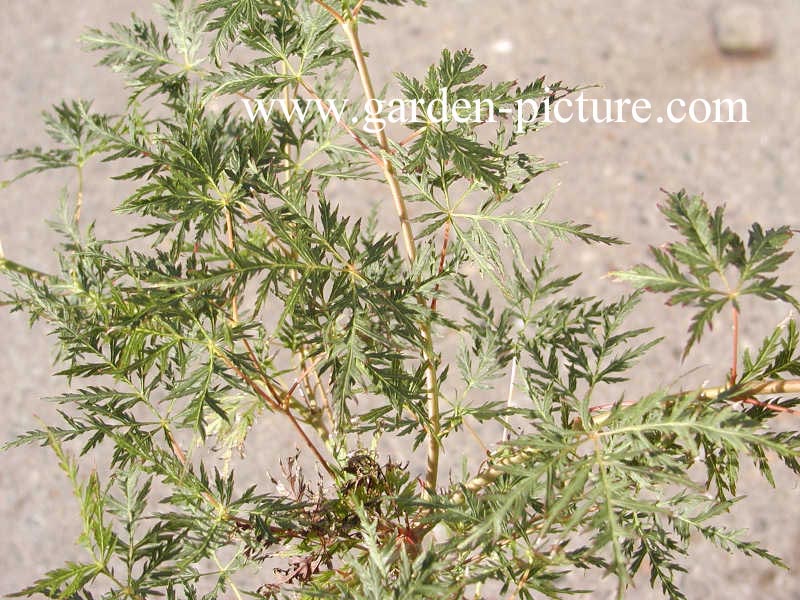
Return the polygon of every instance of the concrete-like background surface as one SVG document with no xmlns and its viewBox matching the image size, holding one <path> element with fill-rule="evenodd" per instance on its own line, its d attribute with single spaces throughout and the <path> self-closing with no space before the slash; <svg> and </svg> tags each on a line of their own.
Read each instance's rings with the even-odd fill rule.
<svg viewBox="0 0 800 600">
<path fill-rule="evenodd" d="M 611 269 L 626 267 L 646 258 L 646 246 L 670 238 L 655 209 L 660 187 L 704 192 L 711 203 L 726 202 L 732 221 L 739 229 L 756 220 L 769 225 L 800 225 L 800 111 L 796 110 L 800 88 L 800 4 L 795 0 L 760 0 L 756 2 L 773 22 L 777 46 L 772 56 L 746 60 L 721 55 L 713 38 L 710 14 L 717 4 L 709 0 L 564 0 L 432 0 L 429 7 L 390 11 L 391 22 L 363 33 L 373 70 L 381 84 L 397 69 L 420 76 L 443 47 L 472 47 L 494 78 L 530 80 L 541 74 L 571 83 L 601 83 L 606 87 L 591 92 L 597 98 L 646 97 L 658 108 L 673 98 L 746 98 L 752 123 L 731 125 L 558 124 L 533 137 L 530 147 L 547 158 L 568 163 L 551 178 L 531 191 L 541 197 L 555 181 L 561 182 L 553 207 L 556 214 L 595 224 L 600 231 L 621 236 L 632 245 L 611 249 L 577 246 L 560 258 L 568 270 L 585 272 L 579 289 L 596 294 L 621 293 L 603 275 Z M 148 17 L 153 14 L 150 3 L 131 0 L 5 0 L 2 4 L 0 82 L 0 153 L 47 142 L 38 113 L 64 98 L 94 98 L 97 110 L 113 112 L 124 109 L 122 79 L 105 69 L 93 67 L 97 57 L 82 53 L 76 39 L 86 27 L 104 27 L 111 21 L 126 21 L 131 10 Z M 0 455 L 0 526 L 7 544 L 0 558 L 0 594 L 15 591 L 43 572 L 81 555 L 73 543 L 78 531 L 78 514 L 67 484 L 49 451 L 28 447 Z M 690 599 L 767 598 L 778 600 L 800 598 L 800 495 L 793 479 L 781 472 L 778 491 L 771 490 L 748 471 L 742 491 L 750 495 L 732 521 L 784 557 L 793 570 L 780 572 L 763 563 L 699 546 L 682 580 Z M 0 439 L 4 442 L 35 425 L 34 414 L 47 418 L 53 411 L 41 397 L 63 391 L 63 382 L 52 377 L 52 345 L 42 329 L 29 330 L 25 317 L 0 309 L 0 337 L 3 359 L 0 371 Z M 61 186 L 75 186 L 73 173 L 60 172 L 29 179 L 0 193 L 0 238 L 7 257 L 44 269 L 54 265 L 53 238 L 44 221 L 54 215 Z M 638 320 L 660 322 L 659 332 L 674 339 L 644 364 L 637 390 L 668 383 L 695 364 L 704 366 L 693 379 L 717 381 L 724 371 L 713 341 L 682 366 L 677 355 L 686 325 L 684 315 L 663 312 L 659 301 L 646 303 Z M 101 237 L 124 234 L 126 222 L 110 213 L 125 191 L 109 179 L 113 169 L 97 163 L 87 173 L 85 220 L 97 219 Z M 744 314 L 744 344 L 755 344 L 765 330 L 787 315 L 784 308 Z M 800 258 L 786 272 L 788 283 L 798 283 Z M 643 583 L 630 597 L 659 597 Z M 21 165 L 2 165 L 0 179 L 12 176 Z M 593 597 L 605 597 L 607 585 L 601 584 Z"/>
</svg>

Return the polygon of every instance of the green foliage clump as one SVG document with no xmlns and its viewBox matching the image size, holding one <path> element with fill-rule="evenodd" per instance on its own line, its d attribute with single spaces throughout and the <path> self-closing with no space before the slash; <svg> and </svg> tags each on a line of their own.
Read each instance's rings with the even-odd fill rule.
<svg viewBox="0 0 800 600">
<path fill-rule="evenodd" d="M 49 572 L 18 595 L 67 599 L 177 597 L 398 598 L 566 597 L 576 592 L 564 578 L 573 571 L 596 570 L 616 576 L 620 598 L 640 570 L 669 598 L 684 598 L 675 581 L 694 536 L 782 565 L 781 560 L 717 521 L 736 504 L 740 463 L 751 459 L 770 482 L 776 460 L 798 473 L 798 434 L 772 417 L 795 413 L 800 386 L 797 325 L 794 320 L 768 334 L 757 352 L 738 353 L 739 297 L 798 303 L 776 274 L 793 231 L 752 226 L 745 243 L 701 197 L 670 193 L 661 211 L 681 239 L 652 251 L 654 264 L 615 274 L 643 290 L 610 302 L 573 293 L 574 275 L 558 275 L 550 261 L 551 246 L 564 242 L 618 244 L 580 224 L 546 218 L 547 201 L 530 203 L 530 183 L 555 166 L 519 149 L 520 139 L 542 127 L 538 119 L 519 129 L 500 108 L 527 100 L 555 100 L 575 90 L 555 81 L 483 83 L 483 69 L 468 50 L 446 51 L 421 79 L 398 73 L 397 86 L 407 101 L 429 103 L 442 93 L 484 107 L 477 122 L 419 120 L 398 137 L 353 126 L 354 103 L 340 115 L 311 110 L 302 118 L 276 110 L 265 119 L 245 119 L 240 101 L 283 100 L 304 111 L 322 99 L 344 99 L 358 81 L 365 102 L 377 100 L 358 28 L 378 23 L 382 6 L 408 4 L 401 0 L 207 0 L 199 5 L 173 0 L 158 8 L 165 28 L 138 18 L 84 35 L 85 45 L 125 78 L 131 95 L 121 115 L 96 114 L 87 100 L 59 104 L 45 120 L 55 147 L 18 151 L 9 158 L 33 162 L 22 175 L 58 168 L 77 169 L 79 190 L 63 202 L 59 272 L 45 274 L 3 257 L 0 267 L 14 286 L 5 303 L 49 327 L 58 341 L 58 363 L 70 389 L 56 399 L 62 420 L 22 435 L 9 445 L 36 443 L 52 447 L 79 500 L 86 558 Z M 725 358 L 721 387 L 676 393 L 657 389 L 635 400 L 624 394 L 632 366 L 658 342 L 647 329 L 629 329 L 625 322 L 645 291 L 669 294 L 669 302 L 694 309 L 687 353 L 725 308 L 735 321 L 733 365 Z M 80 221 L 84 165 L 95 157 L 113 163 L 136 188 L 117 208 L 138 223 L 129 240 L 101 241 Z M 240 481 L 235 467 L 253 429 L 289 427 L 296 435 L 300 455 L 288 453 L 272 480 Z M 387 184 L 375 210 L 399 220 L 397 233 L 381 231 L 378 218 L 355 219 L 328 192 L 376 180 Z M 486 460 L 444 477 L 438 461 L 444 451 L 459 456 L 467 442 Z M 66 445 L 110 460 L 86 477 Z M 445 336 L 461 339 L 458 352 L 441 351 Z M 386 441 L 408 453 L 391 457 Z"/>
</svg>

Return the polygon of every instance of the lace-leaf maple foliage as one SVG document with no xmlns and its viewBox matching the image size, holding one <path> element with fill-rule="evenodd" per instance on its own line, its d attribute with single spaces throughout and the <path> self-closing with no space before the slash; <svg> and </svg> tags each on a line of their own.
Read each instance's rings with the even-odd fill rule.
<svg viewBox="0 0 800 600">
<path fill-rule="evenodd" d="M 527 100 L 555 100 L 575 90 L 559 82 L 489 83 L 469 50 L 445 51 L 427 73 L 397 74 L 394 86 L 410 101 L 427 103 L 441 95 L 482 107 L 479 120 L 429 118 L 374 134 L 359 124 L 355 100 L 342 114 L 308 109 L 323 99 L 345 99 L 357 88 L 374 118 L 378 100 L 360 34 L 361 27 L 385 27 L 380 10 L 402 0 L 211 0 L 198 4 L 173 0 L 159 7 L 159 24 L 139 18 L 85 34 L 84 44 L 125 79 L 130 99 L 120 114 L 97 114 L 86 99 L 58 104 L 45 118 L 53 147 L 17 151 L 8 158 L 26 162 L 20 177 L 55 168 L 78 174 L 78 189 L 65 194 L 58 230 L 60 268 L 49 274 L 23 265 L 10 247 L 1 268 L 13 287 L 5 303 L 49 327 L 58 346 L 58 366 L 67 391 L 55 399 L 61 419 L 24 434 L 7 445 L 40 444 L 52 448 L 79 501 L 84 558 L 48 572 L 18 595 L 59 598 L 238 597 L 360 598 L 569 597 L 568 573 L 593 569 L 616 576 L 620 598 L 640 570 L 669 598 L 684 598 L 675 579 L 697 534 L 718 546 L 783 564 L 741 532 L 721 526 L 719 517 L 735 508 L 741 463 L 751 460 L 770 482 L 776 461 L 797 473 L 798 433 L 776 416 L 794 415 L 800 392 L 797 325 L 792 319 L 768 333 L 758 351 L 738 351 L 738 325 L 743 295 L 798 306 L 778 274 L 793 230 L 752 225 L 746 241 L 725 224 L 724 212 L 685 192 L 668 195 L 661 211 L 680 239 L 652 251 L 654 262 L 615 275 L 642 290 L 610 302 L 582 296 L 571 287 L 578 276 L 557 271 L 550 258 L 553 245 L 619 243 L 581 224 L 551 219 L 532 181 L 555 166 L 523 151 L 518 142 L 543 126 L 541 117 L 519 128 L 499 108 Z M 669 294 L 669 302 L 694 309 L 687 353 L 715 319 L 733 319 L 733 355 L 718 361 L 719 387 L 685 392 L 655 389 L 640 399 L 625 391 L 631 367 L 658 342 L 649 329 L 629 329 L 626 319 L 646 292 Z M 135 189 L 116 209 L 136 218 L 129 240 L 103 241 L 81 219 L 84 168 L 89 160 L 107 160 Z M 263 428 L 290 428 L 300 455 L 285 449 L 280 472 L 253 482 L 239 477 L 237 453 L 250 449 L 248 434 Z M 306 112 L 305 120 L 275 110 L 266 118 L 246 119 L 241 101 L 282 100 Z M 332 200 L 332 188 L 349 198 L 373 194 L 379 181 L 373 218 L 357 218 Z M 474 446 L 462 472 L 440 470 L 440 455 L 462 456 L 465 442 Z M 462 340 L 457 353 L 442 347 L 446 336 Z"/>
</svg>

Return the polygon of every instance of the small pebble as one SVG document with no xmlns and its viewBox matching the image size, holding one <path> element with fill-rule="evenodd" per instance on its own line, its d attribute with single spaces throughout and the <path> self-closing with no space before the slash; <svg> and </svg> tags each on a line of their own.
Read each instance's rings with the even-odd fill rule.
<svg viewBox="0 0 800 600">
<path fill-rule="evenodd" d="M 499 39 L 493 43 L 492 48 L 493 52 L 500 54 L 510 54 L 513 50 L 513 44 L 510 40 L 506 39 Z"/>
<path fill-rule="evenodd" d="M 775 33 L 764 10 L 755 4 L 744 2 L 734 2 L 718 8 L 713 16 L 714 31 L 719 49 L 724 53 L 734 55 L 752 55 L 767 54 L 773 49 L 775 42 Z"/>
</svg>

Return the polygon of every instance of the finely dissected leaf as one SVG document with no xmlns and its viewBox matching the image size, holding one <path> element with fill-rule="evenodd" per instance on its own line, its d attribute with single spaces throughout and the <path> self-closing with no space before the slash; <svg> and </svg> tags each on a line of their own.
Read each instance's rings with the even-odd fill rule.
<svg viewBox="0 0 800 600">
<path fill-rule="evenodd" d="M 257 0 L 207 0 L 200 5 L 200 9 L 210 14 L 220 10 L 221 14 L 209 22 L 208 27 L 210 31 L 216 31 L 212 48 L 212 53 L 216 62 L 220 65 L 220 52 L 224 46 L 234 41 L 237 35 L 242 28 L 260 18 L 260 7 L 261 3 Z"/>
<path fill-rule="evenodd" d="M 377 24 L 383 8 L 424 3 L 418 0 L 169 0 L 157 6 L 158 23 L 140 19 L 87 33 L 84 44 L 128 80 L 129 99 L 119 116 L 95 114 L 89 101 L 61 102 L 44 119 L 54 147 L 18 151 L 9 158 L 29 162 L 19 176 L 65 167 L 77 170 L 78 189 L 64 191 L 53 229 L 61 241 L 52 273 L 30 268 L 7 247 L 0 269 L 11 285 L 2 302 L 48 328 L 56 347 L 55 371 L 69 389 L 52 398 L 58 423 L 31 429 L 3 447 L 51 446 L 79 501 L 81 559 L 51 571 L 19 594 L 88 600 L 99 594 L 109 598 L 349 598 L 574 597 L 564 577 L 583 570 L 614 576 L 621 597 L 637 574 L 647 570 L 651 586 L 676 600 L 698 534 L 722 549 L 784 563 L 718 519 L 736 508 L 740 476 L 748 460 L 773 486 L 775 459 L 800 474 L 800 433 L 771 419 L 800 407 L 800 335 L 793 317 L 738 356 L 734 378 L 718 367 L 723 386 L 673 393 L 653 387 L 672 366 L 644 375 L 633 368 L 658 342 L 647 325 L 630 326 L 641 293 L 612 300 L 582 295 L 554 261 L 564 243 L 621 243 L 587 225 L 547 216 L 552 192 L 541 201 L 536 178 L 559 165 L 523 151 L 522 139 L 546 126 L 544 106 L 578 90 L 557 82 L 491 82 L 470 50 L 445 50 L 426 72 L 395 75 L 404 100 L 425 105 L 414 122 L 394 124 L 383 134 L 367 127 L 360 109 L 389 92 L 371 89 L 378 65 L 362 46 L 359 28 Z M 651 250 L 654 262 L 615 275 L 693 310 L 688 351 L 730 306 L 740 315 L 743 296 L 797 304 L 780 275 L 793 231 L 753 224 L 745 240 L 728 226 L 723 210 L 684 192 L 669 195 L 661 210 L 678 239 Z M 122 239 L 102 240 L 81 219 L 84 167 L 93 159 L 106 161 L 128 187 L 116 208 L 132 229 Z M 355 201 L 366 194 L 374 211 L 367 218 Z M 515 122 L 513 108 L 531 106 L 526 122 Z M 458 114 L 443 120 L 444 96 Z M 248 453 L 262 473 L 243 468 Z"/>
<path fill-rule="evenodd" d="M 658 267 L 640 265 L 631 270 L 612 273 L 617 279 L 631 282 L 637 287 L 651 291 L 669 294 L 669 303 L 693 306 L 695 310 L 689 330 L 690 336 L 684 351 L 684 357 L 712 326 L 715 317 L 731 304 L 738 311 L 738 299 L 744 296 L 753 295 L 768 300 L 780 300 L 798 307 L 798 302 L 789 292 L 790 286 L 779 284 L 776 277 L 766 277 L 790 258 L 791 253 L 782 250 L 792 237 L 792 229 L 785 227 L 764 231 L 760 224 L 752 224 L 746 248 L 739 236 L 724 225 L 724 208 L 719 207 L 712 213 L 701 196 L 688 196 L 685 191 L 669 194 L 667 203 L 659 207 L 672 227 L 682 235 L 684 241 L 671 243 L 661 248 L 650 248 Z"/>
<path fill-rule="evenodd" d="M 102 572 L 102 565 L 90 563 L 84 564 L 69 562 L 63 567 L 49 571 L 32 585 L 10 596 L 13 597 L 31 596 L 35 594 L 41 594 L 53 598 L 69 598 L 74 597 L 80 592 Z"/>
</svg>

